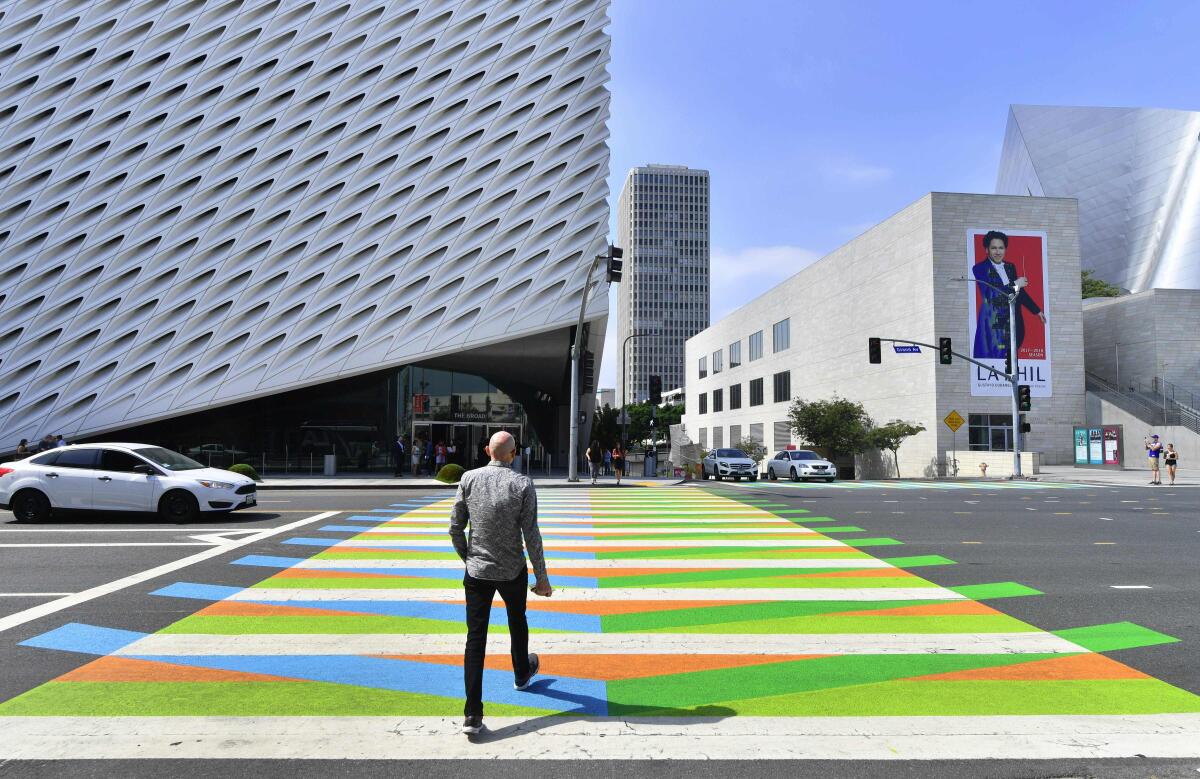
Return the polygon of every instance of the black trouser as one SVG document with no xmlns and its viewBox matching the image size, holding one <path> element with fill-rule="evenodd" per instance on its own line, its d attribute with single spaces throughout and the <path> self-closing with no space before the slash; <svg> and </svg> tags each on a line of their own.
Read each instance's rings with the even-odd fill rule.
<svg viewBox="0 0 1200 779">
<path fill-rule="evenodd" d="M 464 659 L 464 676 L 466 695 L 465 716 L 483 715 L 483 677 L 489 621 L 494 595 L 499 592 L 506 606 L 511 646 L 512 665 L 516 679 L 525 679 L 529 673 L 528 648 L 528 627 L 525 613 L 528 590 L 528 573 L 523 569 L 516 578 L 508 581 L 497 581 L 478 579 L 466 574 L 463 581 L 466 597 L 466 615 L 468 631 Z"/>
</svg>

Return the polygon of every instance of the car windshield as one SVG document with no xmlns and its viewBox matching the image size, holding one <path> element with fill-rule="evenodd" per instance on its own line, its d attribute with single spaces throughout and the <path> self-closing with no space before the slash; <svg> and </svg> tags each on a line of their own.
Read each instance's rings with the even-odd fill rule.
<svg viewBox="0 0 1200 779">
<path fill-rule="evenodd" d="M 792 460 L 819 460 L 824 459 L 814 452 L 808 451 L 792 451 L 790 454 Z"/>
<path fill-rule="evenodd" d="M 745 453 L 737 449 L 718 449 L 716 453 L 718 457 L 729 458 L 746 458 Z"/>
<path fill-rule="evenodd" d="M 185 471 L 205 468 L 206 466 L 174 451 L 159 447 L 147 447 L 134 450 L 139 454 L 159 466 L 171 471 Z"/>
</svg>

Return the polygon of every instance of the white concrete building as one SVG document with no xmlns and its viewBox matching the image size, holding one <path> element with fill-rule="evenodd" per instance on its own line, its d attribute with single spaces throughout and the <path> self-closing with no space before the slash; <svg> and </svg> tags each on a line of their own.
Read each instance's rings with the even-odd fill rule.
<svg viewBox="0 0 1200 779">
<path fill-rule="evenodd" d="M 596 391 L 596 409 L 602 409 L 605 405 L 616 408 L 616 392 L 615 388 L 602 388 Z"/>
<path fill-rule="evenodd" d="M 954 279 L 969 276 L 975 262 L 988 260 L 969 248 L 969 236 L 996 229 L 1012 235 L 1036 234 L 1045 251 L 1047 273 L 1040 307 L 1047 317 L 1049 335 L 1042 347 L 1053 364 L 1048 396 L 1034 397 L 1025 449 L 1040 452 L 1044 463 L 1072 462 L 1072 425 L 1084 423 L 1084 384 L 1077 201 L 1066 199 L 964 194 L 930 193 L 687 341 L 686 429 L 693 441 L 714 448 L 750 435 L 773 451 L 801 442 L 791 435 L 787 419 L 791 399 L 829 399 L 836 395 L 860 402 L 877 423 L 900 419 L 925 425 L 926 431 L 906 441 L 900 449 L 900 473 L 907 477 L 942 475 L 952 448 L 981 457 L 1006 447 L 1012 395 L 975 395 L 975 367 L 959 359 L 949 366 L 939 365 L 936 353 L 898 354 L 885 343 L 882 365 L 868 363 L 869 337 L 900 338 L 936 344 L 939 337 L 952 337 L 956 352 L 973 354 L 970 333 L 983 325 L 970 314 L 971 285 Z M 895 475 L 889 457 L 863 457 L 863 476 Z M 969 422 L 954 435 L 941 419 L 954 410 Z"/>
<path fill-rule="evenodd" d="M 617 402 L 641 402 L 649 397 L 648 376 L 660 375 L 663 388 L 684 386 L 687 378 L 684 368 L 684 342 L 710 324 L 709 172 L 676 165 L 650 165 L 629 170 L 618 203 L 618 244 L 625 249 L 624 279 L 619 286 L 617 307 L 619 379 L 622 392 Z M 645 335 L 632 339 L 624 346 L 628 337 L 636 333 Z"/>
</svg>

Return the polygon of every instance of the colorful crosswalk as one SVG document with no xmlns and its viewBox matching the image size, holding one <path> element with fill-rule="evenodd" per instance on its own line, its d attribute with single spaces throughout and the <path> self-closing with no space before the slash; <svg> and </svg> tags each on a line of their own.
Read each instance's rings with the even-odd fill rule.
<svg viewBox="0 0 1200 779">
<path fill-rule="evenodd" d="M 709 718 L 815 718 L 1196 715 L 1200 698 L 1110 658 L 1103 651 L 1175 641 L 1127 622 L 1049 632 L 1009 616 L 993 603 L 1038 592 L 1013 581 L 944 588 L 918 575 L 921 568 L 954 563 L 939 556 L 872 555 L 900 544 L 895 538 L 858 538 L 859 528 L 747 493 L 740 501 L 697 489 L 677 487 L 618 490 L 544 490 L 538 509 L 555 596 L 529 599 L 532 650 L 542 655 L 542 674 L 528 692 L 513 690 L 505 610 L 493 609 L 483 695 L 488 717 L 551 716 Z M 72 622 L 31 639 L 24 646 L 91 655 L 93 660 L 0 705 L 0 717 L 451 717 L 461 712 L 464 611 L 460 564 L 445 534 L 450 498 L 409 498 L 382 511 L 345 516 L 283 543 L 288 555 L 249 554 L 229 562 L 261 570 L 265 577 L 248 588 L 182 580 L 163 585 L 154 595 L 198 604 L 196 611 L 152 635 Z"/>
</svg>

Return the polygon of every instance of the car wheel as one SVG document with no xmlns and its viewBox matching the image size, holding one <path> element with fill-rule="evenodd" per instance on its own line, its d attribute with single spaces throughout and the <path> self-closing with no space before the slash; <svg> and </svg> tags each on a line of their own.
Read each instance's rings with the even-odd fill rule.
<svg viewBox="0 0 1200 779">
<path fill-rule="evenodd" d="M 794 467 L 790 471 L 790 478 L 792 482 L 800 481 L 798 472 Z"/>
<path fill-rule="evenodd" d="M 164 495 L 159 501 L 158 514 L 163 521 L 179 523 L 185 523 L 195 521 L 198 517 L 200 512 L 197 499 L 190 493 L 183 490 L 172 490 Z"/>
<path fill-rule="evenodd" d="M 17 493 L 10 501 L 11 510 L 18 522 L 36 523 L 48 521 L 52 514 L 52 508 L 50 502 L 42 493 L 32 489 L 27 489 Z"/>
<path fill-rule="evenodd" d="M 721 481 L 724 479 L 723 478 L 719 472 L 714 471 L 713 476 L 714 480 L 717 481 Z"/>
<path fill-rule="evenodd" d="M 707 470 L 702 466 L 701 475 L 701 479 L 706 481 L 709 477 Z"/>
<path fill-rule="evenodd" d="M 773 468 L 769 467 L 768 470 L 768 478 L 773 481 L 779 479 L 775 472 Z"/>
<path fill-rule="evenodd" d="M 751 475 L 749 478 L 751 482 L 755 482 L 759 479 L 758 475 Z"/>
</svg>

